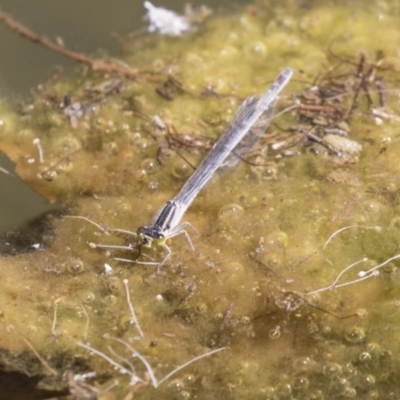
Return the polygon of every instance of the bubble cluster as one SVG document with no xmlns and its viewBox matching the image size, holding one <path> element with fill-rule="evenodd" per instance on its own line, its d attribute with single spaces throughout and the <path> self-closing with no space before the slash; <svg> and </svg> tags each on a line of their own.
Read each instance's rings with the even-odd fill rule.
<svg viewBox="0 0 400 400">
<path fill-rule="evenodd" d="M 102 389 L 127 397 L 186 399 L 194 398 L 297 400 L 398 398 L 398 308 L 397 277 L 398 259 L 378 270 L 380 274 L 347 286 L 338 286 L 361 277 L 398 251 L 400 224 L 396 195 L 400 186 L 397 161 L 400 148 L 395 125 L 385 121 L 375 130 L 370 116 L 380 97 L 373 85 L 370 105 L 364 90 L 370 88 L 376 72 L 387 87 L 387 111 L 399 111 L 388 66 L 399 66 L 396 47 L 399 21 L 387 14 L 379 26 L 376 9 L 369 13 L 368 7 L 385 7 L 385 2 L 353 9 L 333 4 L 303 8 L 280 1 L 279 7 L 262 0 L 242 11 L 242 15 L 215 17 L 205 30 L 174 40 L 143 37 L 131 45 L 127 39 L 127 62 L 139 70 L 155 66 L 154 81 L 126 80 L 123 96 L 107 96 L 107 102 L 97 104 L 94 114 L 81 116 L 74 130 L 61 111 L 42 99 L 26 109 L 16 129 L 6 114 L 0 118 L 2 139 L 18 164 L 18 174 L 50 198 L 75 203 L 68 213 L 87 216 L 87 220 L 54 220 L 55 242 L 26 256 L 2 257 L 1 319 L 4 326 L 16 325 L 14 336 L 9 328 L 1 338 L 9 350 L 3 357 L 15 370 L 25 372 L 19 359 L 29 353 L 28 366 L 34 364 L 35 355 L 27 340 L 44 360 L 60 369 L 96 371 Z M 245 97 L 260 93 L 284 63 L 294 67 L 296 76 L 276 104 L 277 116 L 250 156 L 227 180 L 204 189 L 181 222 L 189 222 L 201 232 L 193 241 L 195 253 L 178 236 L 166 241 L 172 253 L 164 267 L 134 263 L 136 257 L 120 248 L 104 251 L 90 243 L 136 244 L 135 235 L 125 235 L 150 222 L 161 202 L 173 198 L 188 177 L 210 143 L 221 133 Z M 140 356 L 147 360 L 157 379 L 192 358 L 223 346 L 226 350 L 182 369 L 157 388 L 151 388 L 150 373 Z M 326 147 L 304 140 L 313 125 L 319 139 L 326 129 L 338 129 L 346 138 L 330 133 Z M 330 125 L 341 110 L 352 112 L 349 129 Z M 70 89 L 49 82 L 46 91 L 61 99 Z M 144 251 L 141 247 L 140 260 L 154 262 L 164 249 Z M 366 40 L 375 41 L 371 26 L 392 40 L 369 47 Z M 327 147 L 337 145 L 342 153 L 362 154 L 347 163 Z M 104 79 L 103 74 L 86 72 L 80 79 L 93 83 Z M 336 63 L 326 49 L 327 42 L 333 43 L 330 51 L 350 61 Z M 91 344 L 99 353 L 76 347 L 78 339 Z M 371 259 L 351 270 L 347 267 L 367 255 Z M 357 101 L 348 93 L 361 86 Z M 273 149 L 282 143 L 290 145 L 281 153 Z M 275 53 L 266 70 L 264 57 Z M 375 51 L 383 48 L 376 68 Z M 47 369 L 38 358 L 34 368 Z M 49 371 L 34 371 L 36 376 L 47 376 Z M 39 145 L 43 151 L 44 162 L 40 164 Z M 138 336 L 138 320 L 144 332 Z M 363 48 L 363 59 L 358 59 L 359 49 Z M 336 92 L 345 85 L 346 92 Z"/>
</svg>

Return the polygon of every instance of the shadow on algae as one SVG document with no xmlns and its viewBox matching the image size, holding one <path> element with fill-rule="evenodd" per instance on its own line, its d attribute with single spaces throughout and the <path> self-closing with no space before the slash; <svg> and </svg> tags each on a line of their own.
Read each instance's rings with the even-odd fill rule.
<svg viewBox="0 0 400 400">
<path fill-rule="evenodd" d="M 72 81 L 58 77 L 41 85 L 17 113 L 3 101 L 1 105 L 1 150 L 16 162 L 16 172 L 29 185 L 52 201 L 61 201 L 67 206 L 61 215 L 48 215 L 43 236 L 30 252 L 0 258 L 0 370 L 31 378 L 32 398 L 107 399 L 399 399 L 400 381 L 398 326 L 400 319 L 399 273 L 400 207 L 398 196 L 400 185 L 399 22 L 397 3 L 385 1 L 349 6 L 334 2 L 327 6 L 306 7 L 304 2 L 260 2 L 229 15 L 210 17 L 198 30 L 177 38 L 145 35 L 125 40 L 124 64 L 154 74 L 154 82 L 131 80 L 83 69 Z M 242 165 L 202 191 L 184 217 L 201 234 L 190 233 L 195 253 L 181 235 L 167 241 L 173 253 L 157 274 L 157 266 L 134 263 L 139 255 L 133 232 L 150 222 L 166 201 L 173 198 L 248 95 L 262 93 L 279 71 L 288 66 L 296 73 L 277 101 L 275 120 Z M 140 254 L 140 261 L 161 260 L 165 254 L 158 249 Z M 97 245 L 128 246 L 130 249 L 102 248 Z M 176 368 L 201 355 L 190 364 L 168 376 Z M 13 388 L 1 390 L 12 398 Z M 72 97 L 60 108 L 66 93 Z"/>
</svg>

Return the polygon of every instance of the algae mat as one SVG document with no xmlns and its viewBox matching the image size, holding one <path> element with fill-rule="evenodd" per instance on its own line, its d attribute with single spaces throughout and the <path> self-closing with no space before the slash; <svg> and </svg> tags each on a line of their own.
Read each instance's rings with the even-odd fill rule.
<svg viewBox="0 0 400 400">
<path fill-rule="evenodd" d="M 39 389 L 69 390 L 74 399 L 244 399 L 290 399 L 399 398 L 399 360 L 397 326 L 400 316 L 398 263 L 400 238 L 398 193 L 400 186 L 398 159 L 399 150 L 399 10 L 394 2 L 379 1 L 369 7 L 332 2 L 328 7 L 308 3 L 260 2 L 229 15 L 213 15 L 195 31 L 176 38 L 143 35 L 124 40 L 124 59 L 118 60 L 147 78 L 134 80 L 81 69 L 73 79 L 57 77 L 37 88 L 32 99 L 15 110 L 1 101 L 0 148 L 16 162 L 16 173 L 39 193 L 65 204 L 64 212 L 47 216 L 41 238 L 29 252 L 17 252 L 0 258 L 0 357 L 2 370 L 17 371 L 38 380 Z M 167 200 L 172 199 L 248 95 L 261 94 L 280 70 L 288 66 L 295 70 L 295 76 L 279 98 L 273 123 L 243 163 L 202 191 L 184 217 L 200 234 L 188 230 L 196 252 L 179 236 L 167 241 L 173 253 L 158 272 L 157 266 L 135 263 L 163 259 L 163 249 L 147 249 L 140 257 L 135 234 L 138 227 L 148 224 Z M 203 355 L 209 355 L 186 366 L 186 362 Z M 177 366 L 185 367 L 168 378 Z"/>
</svg>

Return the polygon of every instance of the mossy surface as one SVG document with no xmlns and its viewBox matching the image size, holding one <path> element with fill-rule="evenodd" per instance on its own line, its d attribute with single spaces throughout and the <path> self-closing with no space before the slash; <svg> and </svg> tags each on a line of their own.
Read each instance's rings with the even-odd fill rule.
<svg viewBox="0 0 400 400">
<path fill-rule="evenodd" d="M 96 371 L 90 390 L 68 380 L 72 392 L 91 390 L 101 399 L 291 399 L 398 398 L 400 377 L 398 329 L 400 314 L 398 260 L 378 269 L 379 275 L 344 287 L 325 290 L 344 268 L 359 260 L 367 259 L 343 275 L 337 284 L 363 277 L 363 272 L 399 254 L 400 234 L 398 191 L 400 187 L 398 116 L 399 20 L 395 2 L 381 1 L 372 6 L 332 4 L 310 8 L 279 1 L 275 7 L 261 1 L 231 16 L 213 16 L 196 31 L 181 38 L 143 37 L 126 40 L 124 62 L 141 71 L 151 71 L 159 82 L 133 81 L 82 70 L 73 81 L 57 77 L 37 90 L 32 101 L 16 113 L 1 102 L 0 148 L 17 163 L 17 173 L 43 196 L 69 205 L 65 215 L 87 217 L 105 229 L 101 230 L 82 218 L 50 217 L 51 235 L 44 241 L 51 244 L 30 253 L 0 258 L 0 342 L 2 367 L 44 377 L 42 386 L 58 390 L 66 370 L 78 374 Z M 166 201 L 171 200 L 232 117 L 245 96 L 262 93 L 279 71 L 288 65 L 296 72 L 277 105 L 278 116 L 249 160 L 259 165 L 244 163 L 203 190 L 183 218 L 202 234 L 190 233 L 197 255 L 180 235 L 167 242 L 173 254 L 157 274 L 157 267 L 117 261 L 113 258 L 138 259 L 135 235 L 108 235 L 110 227 L 136 232 L 138 227 L 149 224 Z M 291 137 L 287 130 L 301 123 L 319 132 L 322 126 L 338 129 L 346 123 L 347 141 L 326 137 L 337 151 L 299 139 L 289 155 L 272 150 L 271 145 Z M 192 358 L 223 346 L 225 350 L 192 364 L 155 389 L 151 387 L 143 364 L 118 339 L 124 341 L 147 359 L 159 379 Z M 77 345 L 86 342 L 147 381 L 130 386 L 131 377 L 103 359 Z M 59 105 L 67 93 L 85 109 L 74 128 Z M 314 86 L 340 91 L 338 103 L 323 104 L 309 100 Z M 130 297 L 145 337 L 141 340 L 132 320 L 123 280 L 128 279 Z M 132 251 L 91 249 L 88 244 L 131 245 Z M 163 259 L 163 249 L 148 250 L 139 260 Z M 379 107 L 379 93 L 385 93 L 386 107 Z M 37 142 L 39 138 L 44 158 L 40 163 Z M 376 75 L 385 89 L 377 90 Z M 156 115 L 168 129 L 153 121 Z M 343 110 L 339 119 L 335 108 Z M 370 110 L 381 111 L 380 118 Z"/>
</svg>

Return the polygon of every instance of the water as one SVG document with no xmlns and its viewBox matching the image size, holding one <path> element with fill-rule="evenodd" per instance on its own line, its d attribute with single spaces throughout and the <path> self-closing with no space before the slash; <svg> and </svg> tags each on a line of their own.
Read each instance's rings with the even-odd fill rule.
<svg viewBox="0 0 400 400">
<path fill-rule="evenodd" d="M 142 18 L 145 12 L 142 0 L 122 0 L 97 2 L 96 0 L 63 0 L 55 2 L 48 0 L 40 0 L 33 2 L 27 2 L 23 0 L 4 0 L 1 6 L 3 11 L 8 13 L 31 29 L 42 35 L 54 40 L 58 37 L 62 38 L 66 46 L 76 51 L 88 54 L 101 54 L 102 50 L 114 56 L 119 56 L 121 50 L 118 39 L 118 35 L 123 36 L 146 27 Z M 0 63 L 0 93 L 6 93 L 12 97 L 19 94 L 27 94 L 34 87 L 49 78 L 59 66 L 64 66 L 66 70 L 74 68 L 75 63 L 49 51 L 20 38 L 1 24 L 0 29 L 0 44 L 2 51 Z M 162 1 L 163 6 L 181 12 L 185 3 L 184 0 Z M 200 4 L 216 7 L 225 7 L 233 5 L 228 1 L 219 1 L 217 5 L 210 1 L 205 1 Z"/>
<path fill-rule="evenodd" d="M 104 52 L 112 56 L 120 57 L 121 48 L 118 37 L 146 28 L 143 18 L 145 11 L 140 0 L 119 0 L 99 3 L 95 0 L 74 1 L 57 1 L 41 0 L 34 2 L 27 2 L 23 0 L 4 0 L 1 6 L 3 11 L 10 14 L 16 19 L 37 33 L 55 41 L 57 37 L 62 38 L 66 46 L 78 52 L 100 56 Z M 23 39 L 6 27 L 0 24 L 0 45 L 2 52 L 0 59 L 0 95 L 14 102 L 25 97 L 38 85 L 46 81 L 61 67 L 67 76 L 76 67 L 76 63 L 72 61 Z M 0 173 L 0 187 L 8 187 L 0 202 L 0 232 L 5 232 L 10 229 L 14 229 L 52 209 L 47 203 L 46 199 L 37 196 L 16 177 L 12 178 Z M 185 1 L 172 1 L 170 5 L 164 1 L 163 6 L 173 8 L 179 12 L 183 9 Z M 12 170 L 14 166 L 8 162 L 5 155 L 0 155 L 0 167 Z M 218 7 L 231 5 L 229 1 L 220 1 Z M 212 5 L 211 1 L 206 1 L 201 4 Z"/>
<path fill-rule="evenodd" d="M 92 112 L 79 119 L 75 130 L 54 102 L 33 100 L 35 107 L 28 107 L 22 119 L 5 111 L 2 145 L 17 162 L 17 171 L 37 192 L 70 205 L 66 213 L 88 217 L 98 224 L 133 231 L 150 222 L 160 206 L 177 193 L 187 177 L 187 160 L 197 166 L 212 140 L 223 130 L 243 97 L 262 92 L 281 67 L 291 66 L 297 72 L 276 107 L 279 112 L 299 100 L 309 108 L 283 113 L 274 123 L 252 160 L 263 166 L 245 164 L 202 192 L 184 216 L 202 235 L 191 237 L 198 254 L 193 252 L 182 237 L 171 240 L 172 257 L 157 276 L 156 268 L 117 262 L 112 257 L 136 258 L 134 234 L 123 238 L 109 235 L 82 219 L 51 218 L 44 249 L 0 259 L 0 283 L 2 358 L 10 367 L 41 378 L 39 387 L 54 390 L 66 389 L 59 376 L 68 369 L 76 373 L 97 372 L 97 378 L 88 382 L 106 398 L 124 399 L 131 391 L 139 398 L 188 399 L 292 399 L 399 398 L 399 350 L 398 344 L 399 297 L 398 258 L 379 269 L 379 275 L 341 288 L 330 285 L 348 265 L 368 257 L 341 277 L 339 283 L 355 281 L 372 268 L 399 253 L 399 192 L 397 116 L 399 112 L 397 74 L 390 69 L 398 64 L 397 48 L 398 22 L 397 4 L 387 1 L 364 7 L 333 4 L 308 8 L 289 2 L 243 11 L 210 19 L 199 34 L 178 39 L 163 38 L 125 42 L 126 61 L 144 70 L 168 68 L 184 84 L 185 92 L 172 84 L 158 85 L 172 100 L 157 94 L 153 83 L 126 81 L 122 94 L 109 97 Z M 384 110 L 393 119 L 373 117 L 368 111 L 368 101 L 364 91 L 346 125 L 336 116 L 349 109 L 359 78 L 360 49 L 364 50 L 367 62 L 374 65 L 377 49 L 384 51 L 377 74 L 385 83 L 388 105 Z M 279 156 L 269 145 L 294 136 L 285 130 L 300 123 L 313 126 L 323 139 L 326 126 L 348 132 L 348 139 L 329 141 L 347 157 L 339 158 L 320 145 L 299 143 L 289 148 L 296 157 Z M 157 380 L 194 357 L 222 347 L 226 349 L 185 368 L 159 387 L 128 385 L 135 376 L 146 381 L 146 367 L 128 346 L 137 350 L 154 370 Z M 106 80 L 101 74 L 88 74 L 73 81 L 73 97 L 86 101 L 91 97 L 82 89 L 82 83 L 93 86 Z M 132 251 L 106 253 L 88 247 L 88 243 L 132 244 Z M 58 101 L 72 84 L 62 77 L 61 83 L 49 84 L 48 89 Z M 124 283 L 127 278 L 131 301 L 145 338 L 141 340 L 132 320 Z M 114 365 L 76 345 L 82 341 L 113 358 Z M 171 126 L 169 137 L 146 118 L 157 115 Z M 374 108 L 380 108 L 373 74 L 367 82 Z M 45 153 L 43 163 L 38 163 L 38 152 L 31 140 L 39 136 Z M 222 96 L 200 96 L 207 86 Z M 163 259 L 157 249 L 142 258 Z M 317 75 L 321 93 L 312 89 Z M 373 31 L 394 39 L 384 42 Z M 333 54 L 326 50 L 334 37 Z M 365 64 L 361 71 L 367 75 L 370 65 Z M 315 108 L 327 107 L 324 112 L 315 114 Z M 333 90 L 336 99 L 324 98 Z M 45 174 L 53 166 L 57 174 Z M 69 384 L 79 388 L 70 377 Z"/>
</svg>

